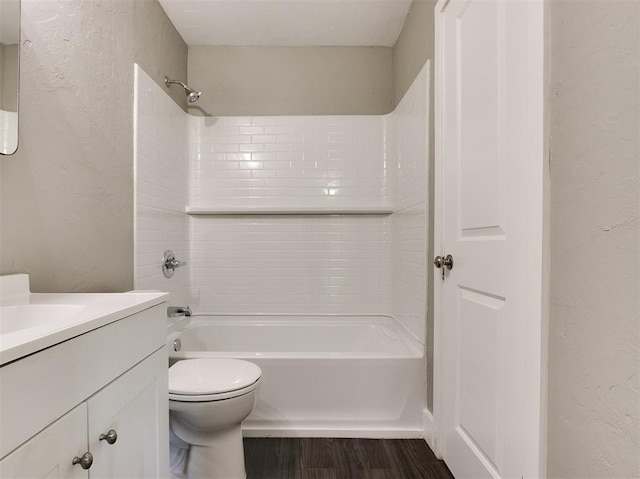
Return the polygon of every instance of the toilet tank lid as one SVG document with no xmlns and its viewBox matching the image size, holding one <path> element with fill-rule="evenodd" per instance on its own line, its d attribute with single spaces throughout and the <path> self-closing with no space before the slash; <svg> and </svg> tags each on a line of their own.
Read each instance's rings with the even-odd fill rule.
<svg viewBox="0 0 640 479">
<path fill-rule="evenodd" d="M 179 361 L 169 368 L 168 380 L 169 392 L 173 394 L 190 395 L 201 395 L 214 394 L 235 391 L 249 386 L 260 379 L 262 372 L 259 366 L 248 361 L 234 359 L 212 358 L 205 358 L 201 359 L 192 359 Z"/>
</svg>

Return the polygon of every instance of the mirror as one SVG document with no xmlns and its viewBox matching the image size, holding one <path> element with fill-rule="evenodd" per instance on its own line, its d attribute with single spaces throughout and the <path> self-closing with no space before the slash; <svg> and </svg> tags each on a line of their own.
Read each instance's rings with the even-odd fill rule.
<svg viewBox="0 0 640 479">
<path fill-rule="evenodd" d="M 18 111 L 20 28 L 20 0 L 0 0 L 0 154 L 10 155 L 16 152 L 18 144 Z"/>
</svg>

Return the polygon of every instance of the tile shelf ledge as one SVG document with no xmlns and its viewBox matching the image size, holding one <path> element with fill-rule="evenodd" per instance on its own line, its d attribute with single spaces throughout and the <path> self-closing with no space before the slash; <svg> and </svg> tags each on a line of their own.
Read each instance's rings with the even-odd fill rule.
<svg viewBox="0 0 640 479">
<path fill-rule="evenodd" d="M 211 206 L 203 207 L 189 206 L 185 207 L 185 213 L 189 215 L 209 215 L 213 216 L 218 215 L 388 215 L 393 213 L 393 208 L 388 205 L 376 205 L 374 206 L 302 206 L 298 207 L 272 206 Z"/>
</svg>

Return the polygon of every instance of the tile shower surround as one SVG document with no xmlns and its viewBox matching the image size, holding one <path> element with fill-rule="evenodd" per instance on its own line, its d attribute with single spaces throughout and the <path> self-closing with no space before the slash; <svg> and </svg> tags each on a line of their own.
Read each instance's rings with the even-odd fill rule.
<svg viewBox="0 0 640 479">
<path fill-rule="evenodd" d="M 277 117 L 221 117 L 215 118 L 189 117 L 189 201 L 191 206 L 219 205 L 224 206 L 359 206 L 389 204 L 391 196 L 384 146 L 385 116 L 281 116 Z"/>
<path fill-rule="evenodd" d="M 150 278 L 164 246 L 152 244 L 157 234 L 164 231 L 166 239 L 173 233 L 180 244 L 179 221 L 171 215 L 184 211 L 184 206 L 201 207 L 377 207 L 393 205 L 395 214 L 334 216 L 268 215 L 187 216 L 189 253 L 189 279 L 199 311 L 220 312 L 374 313 L 395 315 L 424 343 L 425 327 L 427 212 L 427 71 L 425 67 L 394 112 L 381 116 L 185 117 L 186 128 L 174 137 L 165 128 L 181 128 L 159 113 L 154 120 L 165 125 L 147 126 L 144 131 L 156 132 L 147 138 L 139 134 L 137 144 L 147 141 L 159 168 L 139 168 L 137 182 L 143 184 L 141 199 L 167 197 L 162 181 L 172 171 L 184 171 L 184 161 L 178 151 L 170 154 L 186 131 L 185 149 L 188 160 L 185 201 L 178 212 L 179 202 L 150 206 L 164 213 L 141 210 L 138 236 L 146 242 L 137 246 L 147 250 L 146 276 L 140 273 L 141 284 Z M 150 86 L 155 103 L 167 95 L 155 84 Z"/>
<path fill-rule="evenodd" d="M 427 261 L 428 233 L 428 142 L 428 66 L 425 66 L 394 111 L 389 116 L 387 133 L 394 171 L 393 201 L 394 209 L 391 219 L 392 280 L 391 284 L 392 314 L 419 338 L 424 345 L 426 333 L 426 296 L 428 276 L 432 270 L 431 266 Z"/>
<path fill-rule="evenodd" d="M 134 191 L 135 198 L 134 231 L 134 288 L 141 290 L 159 290 L 171 293 L 170 301 L 180 304 L 188 304 L 192 298 L 190 288 L 192 281 L 190 273 L 186 268 L 178 269 L 170 280 L 163 276 L 160 266 L 160 260 L 165 249 L 172 249 L 178 259 L 189 262 L 188 219 L 183 212 L 186 199 L 186 115 L 175 103 L 139 66 L 134 65 L 135 87 L 134 110 Z"/>
<path fill-rule="evenodd" d="M 192 256 L 197 259 L 195 266 L 196 280 L 200 290 L 200 310 L 224 312 L 344 313 L 389 312 L 391 306 L 389 293 L 391 272 L 390 221 L 387 217 L 349 216 L 226 216 L 192 218 Z"/>
</svg>

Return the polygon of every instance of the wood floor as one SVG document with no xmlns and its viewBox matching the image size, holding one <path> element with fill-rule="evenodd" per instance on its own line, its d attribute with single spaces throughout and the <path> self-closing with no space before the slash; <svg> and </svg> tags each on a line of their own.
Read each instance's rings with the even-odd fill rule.
<svg viewBox="0 0 640 479">
<path fill-rule="evenodd" d="M 244 444 L 247 479 L 448 479 L 453 478 L 445 464 L 434 456 L 424 440 L 418 439 L 403 439 L 399 440 L 381 439 L 298 438 L 244 438 Z"/>
</svg>

